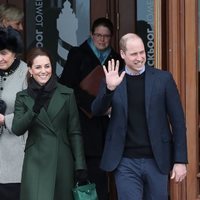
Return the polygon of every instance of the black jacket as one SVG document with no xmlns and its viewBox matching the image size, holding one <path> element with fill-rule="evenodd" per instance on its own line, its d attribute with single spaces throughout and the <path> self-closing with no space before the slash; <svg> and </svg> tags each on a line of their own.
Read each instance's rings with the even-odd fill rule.
<svg viewBox="0 0 200 200">
<path fill-rule="evenodd" d="M 86 41 L 79 47 L 73 47 L 69 52 L 68 56 L 63 72 L 60 77 L 59 82 L 70 87 L 74 89 L 77 102 L 79 109 L 80 117 L 85 145 L 86 156 L 101 156 L 104 144 L 105 134 L 107 126 L 108 120 L 109 120 L 108 116 L 94 117 L 89 117 L 85 114 L 85 110 L 87 113 L 91 113 L 91 104 L 95 97 L 96 96 L 91 95 L 87 92 L 80 88 L 79 83 L 97 66 L 102 64 L 100 62 L 93 52 Z M 109 60 L 113 59 L 120 60 L 120 66 L 123 67 L 123 61 L 120 56 L 112 48 L 111 52 L 105 62 L 105 66 L 107 66 Z"/>
</svg>

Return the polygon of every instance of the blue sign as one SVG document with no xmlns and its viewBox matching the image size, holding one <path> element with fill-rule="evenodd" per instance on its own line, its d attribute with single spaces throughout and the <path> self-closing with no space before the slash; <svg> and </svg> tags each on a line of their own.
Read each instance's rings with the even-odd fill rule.
<svg viewBox="0 0 200 200">
<path fill-rule="evenodd" d="M 138 0 L 137 3 L 137 18 L 136 31 L 138 35 L 140 35 L 144 42 L 147 56 L 147 64 L 150 66 L 154 66 L 154 0 Z"/>
</svg>

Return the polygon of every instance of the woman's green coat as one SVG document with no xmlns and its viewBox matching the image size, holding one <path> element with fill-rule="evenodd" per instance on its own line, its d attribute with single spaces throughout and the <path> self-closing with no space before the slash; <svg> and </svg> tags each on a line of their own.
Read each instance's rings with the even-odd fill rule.
<svg viewBox="0 0 200 200">
<path fill-rule="evenodd" d="M 86 169 L 83 149 L 83 145 L 79 122 L 78 112 L 73 92 L 73 90 L 57 83 L 57 87 L 50 101 L 47 112 L 43 107 L 38 115 L 31 110 L 34 104 L 34 100 L 28 95 L 27 90 L 18 93 L 16 99 L 14 116 L 12 130 L 17 135 L 23 135 L 27 129 L 29 133 L 26 145 L 22 176 L 21 195 L 21 200 L 72 200 L 72 189 L 74 185 L 74 170 L 79 169 Z"/>
</svg>

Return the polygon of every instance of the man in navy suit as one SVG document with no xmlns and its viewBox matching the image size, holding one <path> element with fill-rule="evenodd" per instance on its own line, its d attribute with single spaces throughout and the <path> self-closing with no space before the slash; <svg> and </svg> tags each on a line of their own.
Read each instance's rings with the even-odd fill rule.
<svg viewBox="0 0 200 200">
<path fill-rule="evenodd" d="M 92 112 L 96 115 L 103 115 L 111 108 L 109 127 L 108 126 L 104 151 L 101 162 L 101 168 L 106 171 L 114 171 L 118 197 L 119 200 L 168 200 L 168 176 L 171 170 L 171 179 L 174 179 L 177 183 L 182 181 L 186 177 L 187 152 L 186 129 L 184 114 L 176 84 L 170 72 L 160 70 L 146 65 L 146 55 L 143 41 L 137 34 L 128 33 L 121 38 L 120 43 L 120 53 L 125 62 L 125 70 L 119 73 L 119 62 L 115 63 L 114 60 L 109 61 L 107 69 L 104 65 L 105 81 L 101 87 L 98 95 L 92 104 Z"/>
</svg>

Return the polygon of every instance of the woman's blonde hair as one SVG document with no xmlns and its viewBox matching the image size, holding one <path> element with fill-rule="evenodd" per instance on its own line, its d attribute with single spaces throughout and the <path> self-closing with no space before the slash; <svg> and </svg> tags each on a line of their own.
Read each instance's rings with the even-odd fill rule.
<svg viewBox="0 0 200 200">
<path fill-rule="evenodd" d="M 6 4 L 0 4 L 0 26 L 4 25 L 3 24 L 3 20 L 7 20 L 22 21 L 24 16 L 24 15 L 23 11 L 16 6 L 12 4 L 8 4 L 4 3 Z"/>
</svg>

